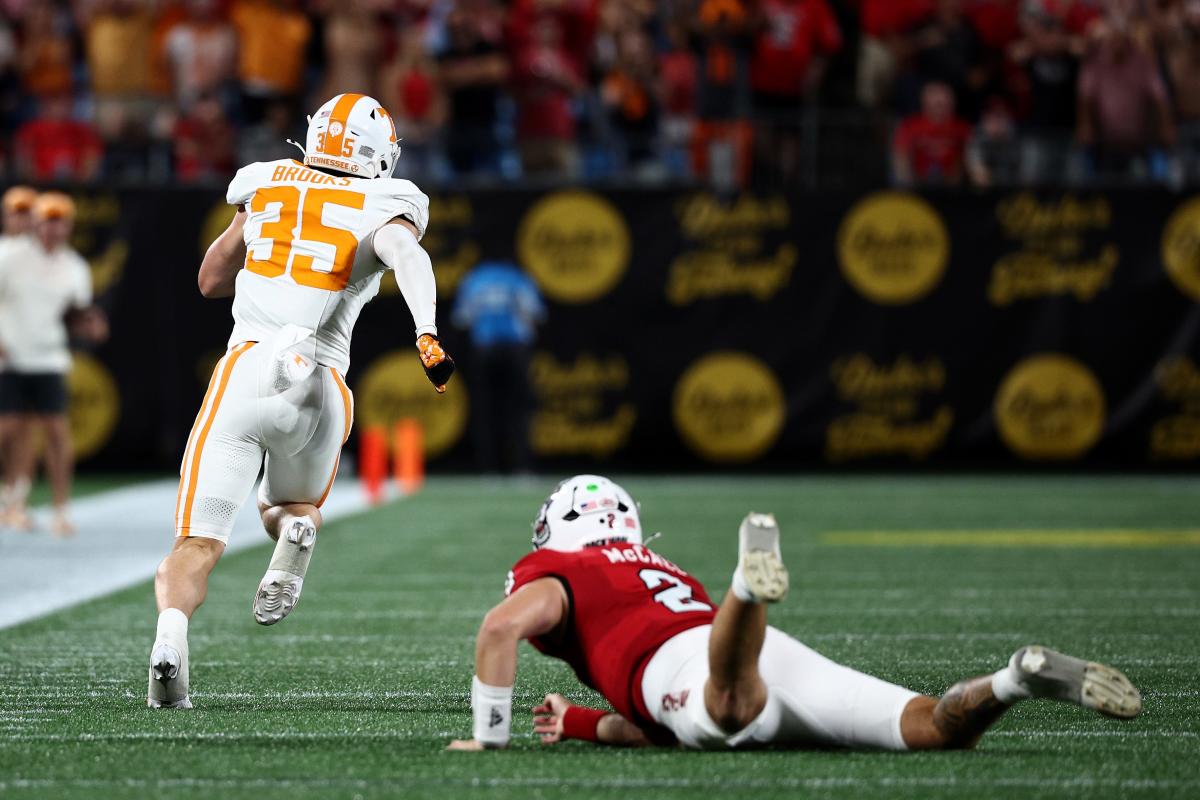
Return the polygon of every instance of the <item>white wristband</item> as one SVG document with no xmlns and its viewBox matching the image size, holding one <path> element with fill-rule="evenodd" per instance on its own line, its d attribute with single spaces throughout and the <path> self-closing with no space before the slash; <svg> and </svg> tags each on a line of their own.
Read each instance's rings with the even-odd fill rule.
<svg viewBox="0 0 1200 800">
<path fill-rule="evenodd" d="M 481 682 L 477 676 L 473 676 L 471 702 L 474 719 L 473 735 L 476 741 L 488 747 L 503 747 L 509 743 L 511 736 L 511 721 L 513 688 L 492 686 Z"/>
</svg>

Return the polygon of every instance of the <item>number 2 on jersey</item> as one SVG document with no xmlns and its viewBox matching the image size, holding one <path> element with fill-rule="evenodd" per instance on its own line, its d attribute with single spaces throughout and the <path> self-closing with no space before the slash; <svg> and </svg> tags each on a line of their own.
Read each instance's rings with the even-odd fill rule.
<svg viewBox="0 0 1200 800">
<path fill-rule="evenodd" d="M 301 205 L 301 190 L 295 186 L 279 185 L 260 188 L 252 197 L 249 208 L 253 212 L 264 212 L 271 203 L 279 203 L 279 220 L 262 224 L 260 237 L 271 240 L 271 251 L 266 259 L 255 259 L 252 252 L 247 253 L 245 269 L 271 279 L 285 274 L 290 258 L 292 279 L 298 284 L 331 291 L 339 291 L 347 285 L 359 242 L 350 230 L 326 226 L 322 220 L 325 205 L 330 204 L 361 210 L 366 202 L 362 193 L 343 190 L 309 188 Z M 301 253 L 293 253 L 293 240 L 328 244 L 334 247 L 334 256 L 328 270 L 314 267 L 314 256 Z M 300 222 L 299 236 L 293 236 L 298 218 Z"/>
<path fill-rule="evenodd" d="M 692 588 L 678 578 L 664 571 L 651 569 L 643 569 L 638 574 L 649 590 L 654 590 L 666 583 L 668 587 L 654 594 L 654 600 L 675 613 L 681 613 L 711 610 L 711 606 L 692 597 Z"/>
</svg>

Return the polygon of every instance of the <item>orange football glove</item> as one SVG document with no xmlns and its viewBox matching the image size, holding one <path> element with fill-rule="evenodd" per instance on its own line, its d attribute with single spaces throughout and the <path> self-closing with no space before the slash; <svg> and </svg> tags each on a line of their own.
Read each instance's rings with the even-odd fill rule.
<svg viewBox="0 0 1200 800">
<path fill-rule="evenodd" d="M 433 384 L 438 393 L 445 393 L 446 385 L 455 370 L 455 362 L 443 348 L 438 338 L 430 334 L 422 334 L 417 341 L 420 359 L 427 376 Z"/>
</svg>

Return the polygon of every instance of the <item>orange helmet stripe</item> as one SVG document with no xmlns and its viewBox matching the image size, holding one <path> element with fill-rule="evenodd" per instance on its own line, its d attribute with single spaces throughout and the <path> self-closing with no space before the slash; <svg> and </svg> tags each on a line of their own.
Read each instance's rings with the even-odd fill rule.
<svg viewBox="0 0 1200 800">
<path fill-rule="evenodd" d="M 380 106 L 376 111 L 387 120 L 391 128 L 391 132 L 389 141 L 394 144 L 397 140 L 397 136 L 394 122 L 389 112 L 384 107 Z"/>
<path fill-rule="evenodd" d="M 366 95 L 356 93 L 343 93 L 338 99 L 331 113 L 327 127 L 321 152 L 327 155 L 342 158 L 343 140 L 347 130 L 349 116 L 356 103 Z M 331 134 L 330 129 L 335 121 L 340 123 L 342 129 L 335 135 Z"/>
</svg>

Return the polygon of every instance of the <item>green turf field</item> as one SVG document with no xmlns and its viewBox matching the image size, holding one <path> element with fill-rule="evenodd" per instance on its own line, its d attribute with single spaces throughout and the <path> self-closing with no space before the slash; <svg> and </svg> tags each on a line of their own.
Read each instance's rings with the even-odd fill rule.
<svg viewBox="0 0 1200 800">
<path fill-rule="evenodd" d="M 827 751 L 700 754 L 671 751 L 606 751 L 576 742 L 544 749 L 528 736 L 529 708 L 548 689 L 588 701 L 567 669 L 522 646 L 512 751 L 475 754 L 442 752 L 447 740 L 469 733 L 468 695 L 474 631 L 483 613 L 500 597 L 506 570 L 528 550 L 529 521 L 552 483 L 500 484 L 436 478 L 416 497 L 331 526 L 322 533 L 301 606 L 274 629 L 257 627 L 249 605 L 269 552 L 264 545 L 222 562 L 190 633 L 193 712 L 157 712 L 145 709 L 146 661 L 156 616 L 149 584 L 0 634 L 0 797 L 406 797 L 879 797 L 1183 797 L 1200 795 L 1200 696 L 1195 679 L 1200 643 L 1200 480 L 1190 478 L 1032 477 L 629 479 L 625 484 L 641 500 L 645 528 L 666 532 L 653 546 L 718 590 L 725 588 L 736 557 L 735 528 L 746 509 L 775 510 L 783 527 L 794 592 L 770 613 L 772 622 L 839 661 L 933 694 L 962 677 L 996 669 L 1018 645 L 1036 641 L 1118 665 L 1144 690 L 1145 713 L 1124 724 L 1066 705 L 1031 702 L 1012 711 L 973 753 L 898 754 Z"/>
</svg>

